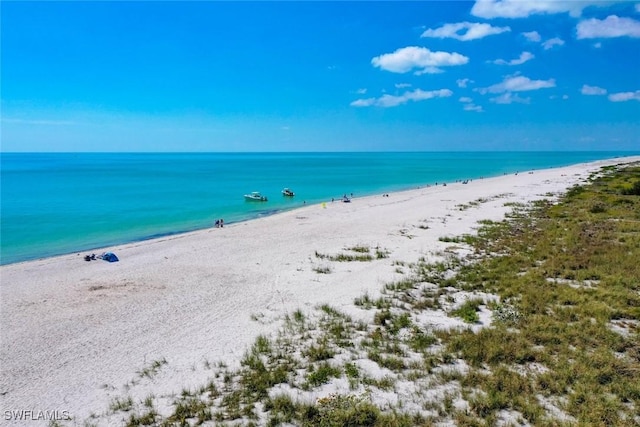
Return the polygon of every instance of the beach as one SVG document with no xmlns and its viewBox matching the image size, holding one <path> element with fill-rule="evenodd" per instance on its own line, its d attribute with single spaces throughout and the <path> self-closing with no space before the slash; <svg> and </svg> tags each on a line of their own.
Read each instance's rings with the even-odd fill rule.
<svg viewBox="0 0 640 427">
<path fill-rule="evenodd" d="M 257 335 L 275 333 L 283 316 L 299 309 L 305 311 L 325 303 L 349 313 L 355 298 L 366 293 L 375 296 L 385 284 L 401 277 L 396 263 L 413 263 L 420 259 L 435 260 L 448 244 L 440 239 L 474 232 L 480 220 L 501 220 L 510 209 L 509 205 L 543 199 L 554 199 L 574 185 L 585 183 L 589 176 L 604 166 L 640 161 L 638 156 L 584 163 L 561 168 L 529 171 L 483 179 L 427 186 L 407 191 L 353 198 L 350 204 L 331 200 L 266 217 L 198 231 L 100 249 L 92 252 L 110 251 L 116 254 L 120 262 L 84 261 L 85 252 L 1 266 L 1 359 L 0 397 L 3 420 L 11 425 L 24 424 L 6 415 L 6 411 L 57 411 L 73 419 L 62 424 L 81 425 L 93 415 L 98 426 L 115 421 L 100 418 L 108 411 L 111 400 L 125 393 L 140 401 L 150 394 L 169 394 L 205 383 L 210 372 L 203 366 L 221 361 L 235 367 Z M 389 256 L 367 262 L 336 263 L 322 258 L 316 254 L 334 254 L 358 245 L 382 250 Z M 162 374 L 142 381 L 140 372 L 159 359 L 163 361 Z M 48 421 L 38 420 L 28 425 L 48 425 Z M 330 274 L 318 273 L 329 268 Z"/>
</svg>

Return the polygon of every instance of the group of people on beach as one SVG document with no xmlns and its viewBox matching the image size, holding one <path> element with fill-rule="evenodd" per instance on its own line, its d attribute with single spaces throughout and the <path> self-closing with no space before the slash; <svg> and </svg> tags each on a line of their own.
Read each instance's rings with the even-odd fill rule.
<svg viewBox="0 0 640 427">
<path fill-rule="evenodd" d="M 224 220 L 222 219 L 217 219 L 215 222 L 215 228 L 222 228 L 224 225 Z"/>
</svg>

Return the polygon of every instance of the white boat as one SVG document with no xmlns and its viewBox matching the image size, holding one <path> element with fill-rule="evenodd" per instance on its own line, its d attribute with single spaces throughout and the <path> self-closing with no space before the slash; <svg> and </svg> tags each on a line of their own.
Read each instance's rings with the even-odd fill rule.
<svg viewBox="0 0 640 427">
<path fill-rule="evenodd" d="M 250 201 L 267 201 L 267 197 L 260 194 L 260 192 L 252 192 L 252 193 L 244 195 L 245 200 Z"/>
<path fill-rule="evenodd" d="M 291 190 L 288 188 L 284 188 L 282 191 L 283 196 L 292 197 L 296 194 Z"/>
</svg>

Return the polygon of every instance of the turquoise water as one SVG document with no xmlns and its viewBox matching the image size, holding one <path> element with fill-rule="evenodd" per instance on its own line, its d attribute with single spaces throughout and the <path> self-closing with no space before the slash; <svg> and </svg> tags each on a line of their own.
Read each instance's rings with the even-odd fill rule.
<svg viewBox="0 0 640 427">
<path fill-rule="evenodd" d="M 80 251 L 212 226 L 216 219 L 223 218 L 227 224 L 301 206 L 304 202 L 315 203 L 352 193 L 359 196 L 410 188 L 420 185 L 559 166 L 638 153 L 616 152 L 437 152 L 433 153 L 260 153 L 245 154 L 211 153 L 2 153 L 1 158 L 1 264 Z M 252 191 L 259 191 L 270 198 L 267 203 L 245 202 L 243 195 Z M 288 186 L 297 193 L 294 199 L 282 197 L 281 189 Z"/>
</svg>

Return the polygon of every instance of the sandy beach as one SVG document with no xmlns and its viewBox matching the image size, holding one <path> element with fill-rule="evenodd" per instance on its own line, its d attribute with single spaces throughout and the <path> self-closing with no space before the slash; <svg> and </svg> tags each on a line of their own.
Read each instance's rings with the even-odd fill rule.
<svg viewBox="0 0 640 427">
<path fill-rule="evenodd" d="M 71 415 L 70 425 L 82 425 L 89 416 L 107 413 L 110 401 L 125 391 L 140 400 L 150 393 L 171 393 L 206 382 L 208 373 L 202 364 L 222 361 L 234 367 L 257 335 L 273 333 L 284 315 L 298 309 L 309 310 L 325 302 L 348 312 L 355 298 L 365 293 L 376 295 L 384 284 L 400 277 L 395 262 L 412 263 L 421 258 L 434 259 L 447 245 L 438 238 L 473 233 L 480 219 L 501 220 L 512 203 L 525 203 L 542 198 L 553 199 L 573 185 L 585 182 L 589 175 L 604 166 L 640 161 L 640 157 L 627 157 L 546 170 L 522 171 L 518 174 L 419 188 L 387 195 L 354 198 L 350 204 L 335 200 L 245 222 L 178 235 L 101 249 L 92 252 L 112 251 L 120 258 L 120 262 L 84 261 L 85 252 L 0 267 L 1 297 L 0 397 L 3 423 L 24 425 L 5 416 L 8 410 L 57 411 Z M 368 262 L 336 263 L 318 258 L 315 253 L 334 254 L 358 244 L 387 251 L 389 257 Z M 157 360 L 167 360 L 162 374 L 149 381 L 135 381 L 141 371 Z M 33 421 L 27 425 L 47 425 L 49 421 Z M 318 274 L 317 269 L 330 268 L 330 274 Z"/>
</svg>

